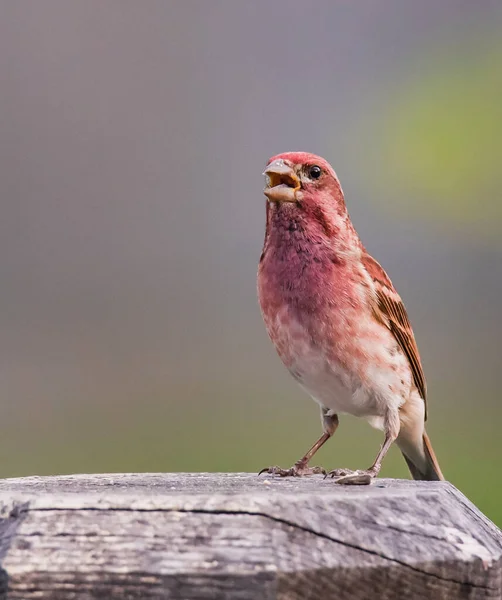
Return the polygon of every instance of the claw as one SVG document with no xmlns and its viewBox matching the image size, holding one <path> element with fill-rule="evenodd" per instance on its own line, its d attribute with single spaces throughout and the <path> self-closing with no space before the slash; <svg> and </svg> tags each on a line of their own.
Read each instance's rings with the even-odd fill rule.
<svg viewBox="0 0 502 600">
<path fill-rule="evenodd" d="M 335 469 L 330 471 L 325 475 L 325 479 L 330 476 L 331 478 L 340 477 L 345 477 L 345 476 L 354 474 L 356 472 L 352 470 L 343 468 L 338 468 L 340 469 Z"/>
<path fill-rule="evenodd" d="M 265 472 L 272 475 L 278 475 L 282 477 L 288 476 L 289 475 L 294 476 L 293 468 L 287 470 L 277 466 L 273 466 L 271 467 L 267 467 L 261 470 L 258 474 L 258 476 Z"/>
<path fill-rule="evenodd" d="M 316 466 L 311 468 L 312 470 L 312 474 L 322 474 L 322 475 L 326 476 L 327 473 L 325 469 L 324 468 L 319 466 Z"/>
<path fill-rule="evenodd" d="M 267 467 L 261 470 L 258 474 L 259 477 L 263 473 L 267 473 L 273 475 L 277 475 L 283 477 L 299 477 L 303 476 L 321 474 L 326 475 L 326 470 L 322 467 L 318 466 L 312 467 L 305 466 L 304 464 L 296 464 L 287 470 L 277 466 Z"/>
</svg>

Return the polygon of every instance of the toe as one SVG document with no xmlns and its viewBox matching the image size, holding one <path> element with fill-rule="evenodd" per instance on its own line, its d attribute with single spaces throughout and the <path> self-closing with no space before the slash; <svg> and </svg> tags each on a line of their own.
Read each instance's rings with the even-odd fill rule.
<svg viewBox="0 0 502 600">
<path fill-rule="evenodd" d="M 297 475 L 293 468 L 288 469 L 284 469 L 278 466 L 270 466 L 272 467 L 267 467 L 261 470 L 258 474 L 258 476 L 264 473 L 266 473 L 271 475 L 275 475 L 283 477 L 292 476 Z"/>
<path fill-rule="evenodd" d="M 338 477 L 342 477 L 353 474 L 355 472 L 351 470 L 343 468 L 337 468 L 339 469 L 334 469 L 327 473 L 326 477 L 330 477 L 329 476 L 332 478 Z"/>
<path fill-rule="evenodd" d="M 265 473 L 282 477 L 299 477 L 311 475 L 316 474 L 321 474 L 326 475 L 326 470 L 322 467 L 318 466 L 314 467 L 309 467 L 302 464 L 297 463 L 292 467 L 288 469 L 284 469 L 278 466 L 267 467 L 261 470 L 258 474 L 258 476 Z"/>
<path fill-rule="evenodd" d="M 281 473 L 285 470 L 278 466 L 271 466 L 263 469 L 258 473 L 258 477 L 259 476 L 264 473 L 265 473 L 273 475 L 277 474 L 278 475 L 283 474 Z"/>
<path fill-rule="evenodd" d="M 311 474 L 321 474 L 325 476 L 327 475 L 327 474 L 326 470 L 323 467 L 317 466 L 311 468 Z"/>
</svg>

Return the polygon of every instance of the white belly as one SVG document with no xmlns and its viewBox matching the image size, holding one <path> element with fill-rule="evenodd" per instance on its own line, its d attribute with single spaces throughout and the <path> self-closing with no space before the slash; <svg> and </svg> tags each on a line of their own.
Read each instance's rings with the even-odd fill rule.
<svg viewBox="0 0 502 600">
<path fill-rule="evenodd" d="M 291 372 L 301 386 L 316 402 L 338 414 L 349 414 L 359 417 L 372 417 L 383 416 L 384 408 L 371 390 L 366 389 L 357 377 L 345 371 L 343 367 L 332 362 L 328 364 L 323 358 L 319 357 L 319 361 L 308 360 L 301 365 L 303 361 L 299 361 Z M 321 368 L 312 368 L 314 363 Z"/>
<path fill-rule="evenodd" d="M 334 353 L 313 343 L 311 338 L 302 326 L 297 322 L 292 323 L 290 319 L 287 327 L 280 327 L 282 347 L 288 348 L 288 354 L 284 362 L 293 376 L 307 393 L 320 405 L 337 413 L 367 418 L 373 426 L 380 427 L 384 416 L 389 408 L 397 408 L 402 404 L 404 396 L 403 389 L 411 384 L 409 370 L 406 366 L 407 374 L 403 376 L 402 369 L 390 368 L 388 362 L 380 360 L 380 354 L 386 351 L 384 344 L 376 344 L 369 335 L 367 352 L 363 353 L 369 362 L 365 365 L 354 363 L 354 369 L 350 370 L 334 357 Z M 395 353 L 393 360 L 398 364 L 406 361 L 404 355 Z M 362 335 L 356 339 L 358 347 L 364 346 L 366 337 Z"/>
</svg>

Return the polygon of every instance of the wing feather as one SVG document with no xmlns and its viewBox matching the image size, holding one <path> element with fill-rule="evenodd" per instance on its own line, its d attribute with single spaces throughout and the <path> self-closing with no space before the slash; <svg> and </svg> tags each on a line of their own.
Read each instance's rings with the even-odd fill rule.
<svg viewBox="0 0 502 600">
<path fill-rule="evenodd" d="M 427 390 L 425 377 L 418 349 L 412 328 L 405 308 L 390 279 L 378 262 L 366 253 L 363 258 L 364 267 L 376 285 L 376 301 L 374 309 L 376 317 L 388 327 L 393 334 L 399 345 L 409 360 L 415 385 L 424 401 L 426 411 L 425 418 L 427 418 Z"/>
</svg>

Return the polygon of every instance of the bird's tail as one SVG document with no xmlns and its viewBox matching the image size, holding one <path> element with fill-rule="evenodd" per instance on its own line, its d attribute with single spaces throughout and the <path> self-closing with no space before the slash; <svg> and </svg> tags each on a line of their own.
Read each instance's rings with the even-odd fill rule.
<svg viewBox="0 0 502 600">
<path fill-rule="evenodd" d="M 419 444 L 413 443 L 404 437 L 398 437 L 397 443 L 401 450 L 414 480 L 442 481 L 444 478 L 427 433 L 423 431 L 421 448 Z"/>
</svg>

